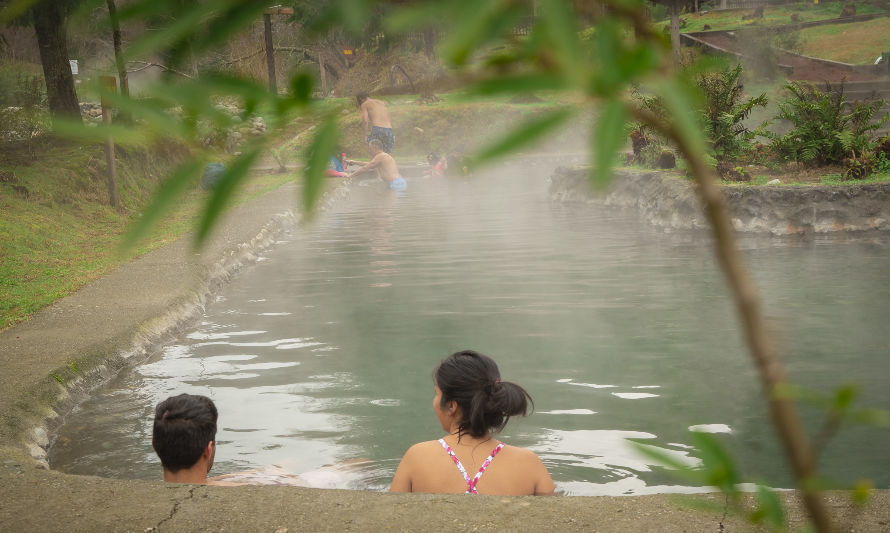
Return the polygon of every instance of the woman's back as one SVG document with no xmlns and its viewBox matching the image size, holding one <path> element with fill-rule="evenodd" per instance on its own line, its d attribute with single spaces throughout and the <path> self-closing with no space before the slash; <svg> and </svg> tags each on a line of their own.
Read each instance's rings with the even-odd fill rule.
<svg viewBox="0 0 890 533">
<path fill-rule="evenodd" d="M 439 441 L 428 441 L 419 443 L 411 447 L 404 456 L 392 485 L 392 491 L 440 493 L 467 493 L 471 483 L 478 494 L 512 495 L 516 496 L 531 495 L 549 495 L 554 493 L 554 485 L 545 467 L 533 452 L 506 444 L 491 456 L 501 443 L 495 439 L 469 439 L 465 435 L 458 444 L 456 435 L 449 435 L 443 439 L 463 468 L 470 482 L 468 482 L 452 457 Z M 474 484 L 474 479 L 490 457 L 492 458 Z"/>
<path fill-rule="evenodd" d="M 491 435 L 502 429 L 511 416 L 526 415 L 531 398 L 525 390 L 517 384 L 501 380 L 497 365 L 491 358 L 470 350 L 453 353 L 441 362 L 434 372 L 434 396 L 432 406 L 441 426 L 448 433 L 442 439 L 415 444 L 404 455 L 395 474 L 390 490 L 396 492 L 464 493 L 506 495 L 548 495 L 554 493 L 554 485 L 544 465 L 533 452 L 501 443 Z"/>
</svg>

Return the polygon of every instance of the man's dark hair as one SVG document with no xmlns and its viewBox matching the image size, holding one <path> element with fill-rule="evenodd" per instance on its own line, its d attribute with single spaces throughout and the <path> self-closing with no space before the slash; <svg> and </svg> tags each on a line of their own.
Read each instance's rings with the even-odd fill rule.
<svg viewBox="0 0 890 533">
<path fill-rule="evenodd" d="M 218 413 L 214 403 L 207 397 L 198 395 L 182 394 L 169 398 L 157 405 L 153 427 L 152 446 L 159 457 L 164 468 L 172 472 L 190 468 L 198 461 L 210 441 L 215 441 Z"/>
<path fill-rule="evenodd" d="M 356 94 L 356 96 L 357 103 L 360 107 L 363 102 L 369 98 L 369 94 L 364 91 L 362 91 Z"/>
</svg>

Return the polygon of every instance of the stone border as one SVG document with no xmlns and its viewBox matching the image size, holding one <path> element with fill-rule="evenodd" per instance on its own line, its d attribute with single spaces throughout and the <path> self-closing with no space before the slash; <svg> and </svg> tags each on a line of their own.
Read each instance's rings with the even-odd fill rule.
<svg viewBox="0 0 890 533">
<path fill-rule="evenodd" d="M 733 216 L 732 221 L 736 231 L 747 233 L 763 233 L 775 235 L 807 235 L 890 230 L 890 183 L 841 186 L 724 186 L 723 191 Z M 594 203 L 638 209 L 647 222 L 667 230 L 686 230 L 705 229 L 710 226 L 701 207 L 695 184 L 671 172 L 622 169 L 615 171 L 614 182 L 603 196 L 595 196 L 588 185 L 588 168 L 570 168 L 560 167 L 551 178 L 550 195 L 558 201 Z"/>
</svg>

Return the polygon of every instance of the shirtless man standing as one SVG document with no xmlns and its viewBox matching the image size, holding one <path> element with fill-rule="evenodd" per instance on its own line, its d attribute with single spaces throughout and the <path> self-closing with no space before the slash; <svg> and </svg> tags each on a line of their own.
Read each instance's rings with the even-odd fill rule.
<svg viewBox="0 0 890 533">
<path fill-rule="evenodd" d="M 369 142 L 374 139 L 379 139 L 382 143 L 383 149 L 386 153 L 391 154 L 394 148 L 395 139 L 393 134 L 390 115 L 385 102 L 375 99 L 369 98 L 368 92 L 361 92 L 356 95 L 357 103 L 361 110 L 363 123 L 367 137 L 365 142 Z"/>
<path fill-rule="evenodd" d="M 401 177 L 396 163 L 392 156 L 385 152 L 381 139 L 372 139 L 369 143 L 369 150 L 372 157 L 371 161 L 366 163 L 360 161 L 346 160 L 347 164 L 354 165 L 362 165 L 359 169 L 346 175 L 347 178 L 351 178 L 356 175 L 376 168 L 380 177 L 392 190 L 404 190 L 406 187 L 406 181 Z"/>
</svg>

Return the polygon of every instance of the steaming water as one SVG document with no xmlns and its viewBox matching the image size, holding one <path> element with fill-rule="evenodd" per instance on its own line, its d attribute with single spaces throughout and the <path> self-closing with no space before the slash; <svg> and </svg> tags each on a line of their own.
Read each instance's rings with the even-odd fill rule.
<svg viewBox="0 0 890 533">
<path fill-rule="evenodd" d="M 626 439 L 636 438 L 693 465 L 700 462 L 688 430 L 713 432 L 731 447 L 747 479 L 790 487 L 789 476 L 767 421 L 757 379 L 742 343 L 732 306 L 705 233 L 664 234 L 638 220 L 636 214 L 595 207 L 554 205 L 546 199 L 548 168 L 525 165 L 467 179 L 411 179 L 407 193 L 398 196 L 375 183 L 360 187 L 312 226 L 296 230 L 219 294 L 199 323 L 152 359 L 98 392 L 69 419 L 50 455 L 53 466 L 63 471 L 126 478 L 159 479 L 160 470 L 150 445 L 153 405 L 170 395 L 183 392 L 209 394 L 220 409 L 216 474 L 275 464 L 295 473 L 357 459 L 328 477 L 324 486 L 386 490 L 402 453 L 411 443 L 437 438 L 442 434 L 431 408 L 433 365 L 452 351 L 472 347 L 496 358 L 504 378 L 524 385 L 536 400 L 535 415 L 510 421 L 501 439 L 537 451 L 561 489 L 574 495 L 701 491 L 634 451 Z M 886 324 L 890 315 L 890 247 L 886 238 L 792 240 L 763 237 L 744 241 L 747 260 L 761 288 L 771 324 L 778 332 L 793 380 L 824 392 L 849 381 L 859 384 L 864 404 L 890 407 L 890 338 Z M 870 477 L 878 487 L 890 488 L 890 438 L 887 430 L 857 425 L 843 429 L 825 450 L 825 470 L 842 483 Z M 814 432 L 822 422 L 819 410 L 804 408 L 807 425 Z"/>
</svg>

